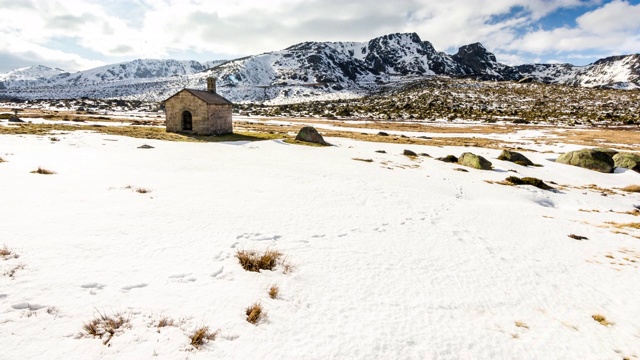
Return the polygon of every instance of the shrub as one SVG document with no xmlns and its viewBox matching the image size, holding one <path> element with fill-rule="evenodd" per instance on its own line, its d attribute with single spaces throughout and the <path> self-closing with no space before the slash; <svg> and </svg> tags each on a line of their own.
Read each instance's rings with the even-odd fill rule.
<svg viewBox="0 0 640 360">
<path fill-rule="evenodd" d="M 282 255 L 279 251 L 268 249 L 261 253 L 256 251 L 242 250 L 237 251 L 236 255 L 242 267 L 247 271 L 258 272 L 261 270 L 273 270 L 277 264 Z"/>
<path fill-rule="evenodd" d="M 48 175 L 55 174 L 56 174 L 56 172 L 40 167 L 37 168 L 39 169 L 30 172 L 33 173 Z"/>
<path fill-rule="evenodd" d="M 194 332 L 190 337 L 192 346 L 197 349 L 209 341 L 214 341 L 217 336 L 219 331 L 211 332 L 207 326 L 202 326 L 194 331 Z"/>
<path fill-rule="evenodd" d="M 247 308 L 245 312 L 247 317 L 246 320 L 250 323 L 256 325 L 261 319 L 264 315 L 263 309 L 261 304 L 257 302 Z"/>
<path fill-rule="evenodd" d="M 158 322 L 157 328 L 160 328 L 170 326 L 174 326 L 174 320 L 170 318 L 166 317 L 162 317 Z"/>
</svg>

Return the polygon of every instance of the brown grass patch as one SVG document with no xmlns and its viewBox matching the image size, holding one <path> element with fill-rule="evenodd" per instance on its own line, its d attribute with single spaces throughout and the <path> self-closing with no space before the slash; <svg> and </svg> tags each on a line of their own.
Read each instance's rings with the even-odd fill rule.
<svg viewBox="0 0 640 360">
<path fill-rule="evenodd" d="M 593 320 L 599 323 L 604 326 L 609 326 L 614 325 L 614 323 L 607 320 L 605 316 L 599 314 L 595 314 L 593 315 L 592 316 Z"/>
<path fill-rule="evenodd" d="M 51 170 L 50 170 L 40 167 L 37 168 L 39 169 L 31 171 L 31 173 L 41 174 L 48 175 L 56 174 L 56 172 Z"/>
<path fill-rule="evenodd" d="M 121 313 L 117 313 L 111 316 L 107 315 L 106 312 L 102 313 L 96 310 L 98 314 L 95 318 L 88 323 L 84 323 L 83 327 L 84 335 L 102 338 L 106 337 L 102 344 L 107 345 L 116 333 L 120 333 L 127 327 L 129 326 L 129 319 L 124 317 Z"/>
<path fill-rule="evenodd" d="M 269 289 L 268 293 L 270 298 L 273 299 L 277 299 L 279 295 L 279 287 L 276 285 L 272 285 Z"/>
<path fill-rule="evenodd" d="M 217 336 L 219 332 L 218 330 L 214 332 L 210 331 L 208 326 L 202 326 L 194 331 L 194 333 L 190 336 L 191 344 L 194 348 L 198 349 L 209 341 L 214 341 Z"/>
<path fill-rule="evenodd" d="M 268 249 L 263 252 L 248 250 L 238 250 L 236 255 L 242 267 L 247 271 L 258 272 L 261 270 L 272 270 L 276 267 L 278 260 L 282 257 L 282 253 L 272 249 Z"/>
<path fill-rule="evenodd" d="M 265 314 L 263 310 L 262 306 L 260 303 L 256 302 L 247 308 L 245 311 L 247 318 L 246 317 L 247 322 L 248 322 L 255 325 L 262 319 Z"/>
<path fill-rule="evenodd" d="M 619 228 L 627 228 L 640 229 L 640 223 L 622 223 L 610 222 L 606 222 L 606 224 L 608 224 L 614 227 Z"/>
<path fill-rule="evenodd" d="M 0 159 L 0 163 L 3 163 L 7 161 L 5 160 L 4 160 L 1 156 Z"/>
<path fill-rule="evenodd" d="M 620 189 L 621 190 L 627 192 L 632 192 L 636 193 L 640 192 L 640 185 L 630 185 Z"/>
<path fill-rule="evenodd" d="M 138 193 L 144 194 L 152 192 L 151 191 L 151 190 L 144 188 L 137 188 L 134 190 Z"/>
</svg>

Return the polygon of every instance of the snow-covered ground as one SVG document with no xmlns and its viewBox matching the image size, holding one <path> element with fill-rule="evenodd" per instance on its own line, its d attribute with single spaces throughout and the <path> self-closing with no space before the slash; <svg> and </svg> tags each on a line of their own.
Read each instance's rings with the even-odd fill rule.
<svg viewBox="0 0 640 360">
<path fill-rule="evenodd" d="M 137 139 L 80 131 L 55 135 L 61 141 L 53 142 L 46 136 L 0 136 L 0 217 L 0 244 L 20 256 L 0 259 L 0 359 L 471 359 L 617 359 L 640 357 L 640 239 L 640 229 L 615 229 L 605 222 L 632 223 L 637 218 L 624 213 L 640 202 L 637 194 L 608 194 L 578 187 L 590 184 L 609 189 L 640 183 L 640 175 L 630 170 L 604 174 L 552 162 L 556 155 L 549 153 L 524 153 L 541 167 L 525 167 L 497 160 L 499 150 L 371 143 L 338 138 L 326 139 L 337 146 L 325 148 L 291 145 L 277 141 L 242 143 L 184 143 Z M 282 252 L 294 270 L 285 273 L 283 266 L 259 273 L 243 271 L 234 255 L 239 250 L 263 250 L 269 248 Z M 460 166 L 422 157 L 413 160 L 401 154 L 404 148 L 436 157 L 471 151 L 493 161 L 494 171 L 453 171 Z M 111 316 L 120 312 L 129 322 L 104 346 L 103 340 L 83 335 L 83 326 L 100 314 Z M 510 175 L 531 176 L 568 187 L 556 192 L 488 183 L 484 180 L 499 181 Z M 216 339 L 195 350 L 188 337 L 201 325 L 220 332 Z M 258 300 L 268 316 L 256 325 L 247 323 L 244 309 Z M 272 284 L 281 288 L 279 298 L 271 299 L 267 293 Z M 50 176 L 31 173 L 40 166 L 58 173 Z M 156 327 L 162 317 L 174 319 L 174 326 Z M 609 326 L 594 321 L 593 314 L 605 316 Z M 568 234 L 584 235 L 588 240 L 573 240 Z M 137 149 L 145 143 L 154 149 Z"/>
</svg>

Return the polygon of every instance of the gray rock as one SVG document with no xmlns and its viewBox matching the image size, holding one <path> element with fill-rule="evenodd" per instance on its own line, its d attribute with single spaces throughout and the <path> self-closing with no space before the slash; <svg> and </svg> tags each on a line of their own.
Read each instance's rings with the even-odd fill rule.
<svg viewBox="0 0 640 360">
<path fill-rule="evenodd" d="M 330 144 L 325 141 L 320 133 L 313 127 L 309 126 L 305 126 L 300 130 L 295 139 L 295 140 L 319 144 L 321 145 L 330 146 Z"/>
<path fill-rule="evenodd" d="M 582 149 L 580 150 L 568 152 L 559 156 L 555 162 L 559 163 L 576 166 L 604 173 L 611 173 L 613 170 L 615 165 L 611 156 L 604 152 L 593 149 Z"/>
<path fill-rule="evenodd" d="M 474 168 L 482 170 L 492 170 L 492 163 L 483 157 L 473 154 L 474 153 L 464 152 L 458 159 L 458 164 L 465 166 Z"/>
<path fill-rule="evenodd" d="M 635 153 L 623 152 L 621 153 L 616 153 L 612 158 L 614 162 L 614 166 L 624 168 L 631 169 L 637 172 L 640 172 L 640 155 Z"/>
<path fill-rule="evenodd" d="M 22 123 L 26 122 L 22 120 L 15 115 L 11 115 L 8 120 L 8 122 Z"/>
<path fill-rule="evenodd" d="M 418 155 L 414 152 L 410 150 L 406 149 L 403 151 L 403 155 L 410 156 L 416 156 Z"/>
<path fill-rule="evenodd" d="M 594 148 L 593 150 L 599 151 L 604 153 L 611 157 L 612 157 L 618 153 L 618 151 L 613 149 L 607 148 Z"/>
<path fill-rule="evenodd" d="M 501 152 L 497 159 L 500 160 L 508 161 L 526 166 L 532 166 L 535 164 L 531 161 L 525 156 L 520 153 L 512 151 L 506 150 L 506 149 Z"/>
</svg>

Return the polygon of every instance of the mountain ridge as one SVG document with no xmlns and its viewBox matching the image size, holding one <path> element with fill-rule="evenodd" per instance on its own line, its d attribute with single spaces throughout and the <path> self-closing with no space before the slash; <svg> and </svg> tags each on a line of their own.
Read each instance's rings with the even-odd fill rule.
<svg viewBox="0 0 640 360">
<path fill-rule="evenodd" d="M 207 76 L 217 77 L 219 93 L 233 101 L 242 102 L 284 103 L 320 99 L 331 99 L 357 97 L 376 91 L 386 84 L 401 84 L 407 81 L 435 76 L 472 77 L 481 80 L 512 81 L 527 79 L 552 84 L 623 89 L 640 89 L 640 54 L 610 56 L 584 66 L 565 64 L 527 64 L 512 66 L 500 63 L 494 54 L 478 42 L 460 47 L 457 53 L 452 55 L 437 51 L 429 41 L 424 41 L 415 33 L 395 33 L 374 38 L 366 42 L 302 42 L 280 50 L 229 60 L 212 61 L 140 59 L 72 73 L 39 65 L 15 70 L 0 75 L 0 97 L 21 99 L 95 97 L 160 101 L 184 87 L 204 88 Z"/>
</svg>

